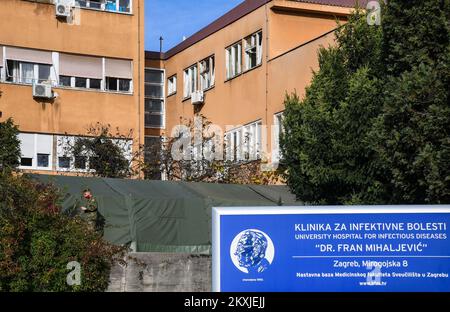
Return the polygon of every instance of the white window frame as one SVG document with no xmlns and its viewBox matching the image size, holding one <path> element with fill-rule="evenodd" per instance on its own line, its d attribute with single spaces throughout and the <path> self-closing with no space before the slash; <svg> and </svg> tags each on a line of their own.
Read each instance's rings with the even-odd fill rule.
<svg viewBox="0 0 450 312">
<path fill-rule="evenodd" d="M 56 171 L 63 172 L 86 173 L 91 173 L 96 171 L 90 168 L 90 160 L 92 156 L 84 151 L 78 156 L 86 157 L 86 168 L 84 169 L 75 168 L 75 155 L 69 155 L 66 153 L 66 147 L 62 146 L 65 142 L 69 141 L 69 144 L 74 144 L 76 138 L 80 138 L 79 136 L 69 135 L 55 135 L 57 144 L 56 149 L 55 161 L 55 165 Z M 133 142 L 132 140 L 118 139 L 112 139 L 113 143 L 117 144 L 121 141 L 128 141 L 125 147 L 126 149 L 124 153 L 126 159 L 131 162 L 132 156 L 132 148 Z M 59 157 L 66 157 L 70 159 L 70 168 L 64 168 L 59 166 Z M 121 147 L 122 145 L 118 145 Z"/>
<path fill-rule="evenodd" d="M 242 126 L 237 127 L 225 133 L 226 149 L 226 159 L 230 161 L 248 161 L 261 159 L 262 145 L 262 120 L 258 120 Z"/>
<path fill-rule="evenodd" d="M 59 78 L 59 82 L 60 84 L 60 77 L 62 76 L 69 77 L 70 79 L 70 86 L 67 86 L 59 84 L 58 86 L 58 87 L 67 88 L 71 87 L 70 88 L 86 90 L 86 89 L 91 90 L 99 91 L 103 91 L 102 86 L 103 86 L 103 82 L 102 79 L 98 79 L 82 77 L 76 77 L 72 76 L 60 75 Z M 76 87 L 76 78 L 86 79 L 86 86 L 85 88 L 81 87 Z M 91 79 L 94 80 L 100 80 L 100 88 L 96 89 L 97 88 L 91 89 L 90 86 Z"/>
<path fill-rule="evenodd" d="M 63 135 L 57 135 L 57 145 L 55 161 L 56 165 L 56 171 L 63 172 L 86 173 L 90 173 L 95 171 L 90 169 L 90 156 L 86 152 L 82 152 L 82 155 L 77 155 L 79 156 L 86 157 L 86 169 L 76 168 L 75 165 L 75 155 L 67 155 L 64 149 L 61 150 L 60 144 L 62 144 L 60 140 L 69 140 L 70 144 L 74 144 L 75 140 L 79 136 Z M 64 168 L 59 166 L 59 157 L 66 157 L 70 159 L 70 168 Z"/>
<path fill-rule="evenodd" d="M 262 64 L 262 30 L 260 30 L 245 38 L 244 40 L 244 44 L 245 48 L 244 51 L 245 67 L 245 71 L 247 71 L 252 69 Z M 256 60 L 255 64 L 253 66 L 251 63 L 251 54 L 255 54 Z"/>
<path fill-rule="evenodd" d="M 98 10 L 105 10 L 105 6 L 106 0 L 95 1 L 89 0 L 83 0 L 87 3 L 86 4 L 85 6 L 80 5 L 78 0 L 75 0 L 75 4 L 81 7 L 82 8 L 88 8 Z M 100 2 L 100 8 L 91 8 L 90 4 L 91 2 L 91 1 L 96 3 Z"/>
<path fill-rule="evenodd" d="M 52 79 L 52 72 L 54 69 L 53 65 L 49 64 L 42 64 L 30 62 L 13 60 L 9 60 L 5 59 L 5 81 L 12 77 L 12 83 L 18 84 L 31 85 L 34 83 L 39 81 L 39 66 L 49 66 L 50 68 L 49 78 L 48 81 L 53 85 L 54 81 Z M 33 67 L 33 77 L 31 78 L 32 82 L 24 82 L 25 78 L 22 75 L 22 68 L 24 64 L 31 64 Z M 13 68 L 10 69 L 8 66 L 8 61 L 13 62 Z"/>
<path fill-rule="evenodd" d="M 285 133 L 284 132 L 283 124 L 282 124 L 284 117 L 284 111 L 274 114 L 274 121 L 273 125 L 274 125 L 272 132 L 272 163 L 279 163 L 279 162 L 281 158 L 280 141 L 279 137 L 280 137 L 281 133 Z"/>
<path fill-rule="evenodd" d="M 128 79 L 115 77 L 105 76 L 104 81 L 104 91 L 109 92 L 125 94 L 133 94 L 133 79 Z M 121 80 L 129 80 L 130 82 L 130 86 L 129 91 L 121 91 L 119 88 L 120 83 L 118 82 Z M 108 89 L 107 86 L 107 78 L 110 78 L 117 79 L 117 86 L 116 90 Z M 97 90 L 95 89 L 90 89 L 93 90 Z"/>
<path fill-rule="evenodd" d="M 68 136 L 58 135 L 56 139 L 57 144 L 56 151 L 56 157 L 55 161 L 56 165 L 56 169 L 57 171 L 66 172 L 88 172 L 87 170 L 77 169 L 75 171 L 75 156 L 71 155 L 67 155 L 64 149 L 67 147 L 62 146 L 66 141 L 67 140 L 71 142 L 68 144 L 74 144 L 74 142 L 75 136 Z M 70 163 L 69 168 L 64 168 L 59 166 L 59 158 L 61 157 L 66 157 L 70 159 Z"/>
<path fill-rule="evenodd" d="M 226 50 L 226 79 L 228 80 L 233 78 L 241 74 L 242 70 L 242 42 L 240 41 L 224 49 Z M 237 59 L 236 61 L 236 57 L 237 55 Z"/>
<path fill-rule="evenodd" d="M 161 112 L 148 112 L 148 114 L 162 116 L 162 125 L 160 126 L 150 126 L 145 125 L 145 115 L 147 114 L 145 111 L 145 106 L 144 109 L 144 124 L 146 128 L 159 129 L 164 129 L 166 124 L 166 111 L 165 104 L 166 106 L 165 97 L 166 99 L 165 90 L 165 80 L 166 78 L 165 69 L 146 67 L 145 70 L 149 70 L 158 71 L 162 73 L 162 78 L 161 83 L 157 83 L 145 82 L 144 81 L 145 85 L 155 85 L 160 86 L 162 90 L 162 94 L 161 97 L 152 97 L 145 95 L 145 99 L 153 100 L 161 101 L 162 105 Z"/>
<path fill-rule="evenodd" d="M 3 59 L 0 59 L 0 60 L 2 63 L 0 67 L 0 81 L 2 81 L 2 82 L 6 80 L 6 56 L 5 58 L 6 52 L 6 47 L 4 46 L 0 46 L 0 50 L 1 48 L 2 50 Z"/>
<path fill-rule="evenodd" d="M 106 4 L 107 0 L 101 0 L 101 7 L 99 8 L 95 8 L 90 7 L 90 2 L 93 0 L 84 0 L 86 3 L 86 5 L 81 6 L 77 0 L 75 2 L 76 6 L 84 9 L 99 10 L 109 12 L 119 13 L 126 14 L 133 14 L 133 0 L 129 0 L 130 4 L 130 8 L 129 12 L 125 12 L 121 11 L 120 10 L 119 0 L 115 0 L 115 8 L 116 9 L 112 10 L 106 8 Z"/>
<path fill-rule="evenodd" d="M 198 90 L 198 68 L 197 64 L 194 64 L 187 68 L 183 71 L 184 75 L 183 86 L 183 98 L 186 99 L 190 98 L 192 94 Z"/>
<path fill-rule="evenodd" d="M 177 74 L 173 75 L 167 79 L 167 96 L 170 96 L 176 93 L 177 91 Z"/>
<path fill-rule="evenodd" d="M 19 165 L 19 169 L 26 170 L 31 170 L 52 171 L 53 169 L 53 162 L 54 148 L 53 135 L 42 134 L 36 133 L 20 133 L 22 134 L 29 135 L 33 136 L 33 149 L 32 166 L 25 166 Z M 47 167 L 42 167 L 38 166 L 38 154 L 44 154 L 42 153 L 38 153 L 38 137 L 41 136 L 50 136 L 52 137 L 50 150 L 49 149 L 49 153 L 45 153 L 45 155 L 50 155 L 48 156 L 49 166 Z M 21 147 L 21 152 L 22 150 L 22 145 Z"/>
<path fill-rule="evenodd" d="M 126 94 L 133 94 L 134 84 L 133 79 L 129 79 L 114 77 L 107 77 L 110 78 L 118 79 L 117 90 L 108 90 L 106 82 L 107 78 L 105 75 L 105 58 L 102 56 L 103 69 L 102 78 L 93 78 L 69 76 L 70 78 L 70 86 L 62 86 L 60 77 L 65 75 L 60 75 L 59 68 L 59 52 L 52 52 L 52 58 L 53 64 L 44 64 L 8 59 L 6 55 L 6 47 L 0 47 L 3 48 L 3 67 L 0 67 L 0 82 L 29 85 L 39 81 L 39 66 L 50 66 L 50 73 L 48 81 L 55 87 L 60 88 L 70 88 L 78 90 L 85 90 L 101 92 L 108 92 Z M 22 76 L 22 68 L 23 64 L 33 64 L 33 75 L 32 82 L 22 82 L 25 80 Z M 120 80 L 130 80 L 130 86 L 129 91 L 120 91 L 119 88 Z M 75 86 L 75 78 L 81 78 L 86 79 L 86 88 Z M 100 80 L 100 88 L 90 88 L 91 79 Z M 8 67 L 9 62 L 13 62 L 13 68 Z"/>
<path fill-rule="evenodd" d="M 214 87 L 215 85 L 215 56 L 213 55 L 199 62 L 200 74 L 200 89 L 203 91 L 207 90 Z"/>
</svg>

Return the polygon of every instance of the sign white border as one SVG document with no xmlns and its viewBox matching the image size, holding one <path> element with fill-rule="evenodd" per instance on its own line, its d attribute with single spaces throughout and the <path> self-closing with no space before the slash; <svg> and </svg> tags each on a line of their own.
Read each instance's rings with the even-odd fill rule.
<svg viewBox="0 0 450 312">
<path fill-rule="evenodd" d="M 213 207 L 212 212 L 212 292 L 220 292 L 220 217 L 224 215 L 262 215 L 311 214 L 401 214 L 427 213 L 429 214 L 438 213 L 450 213 L 450 205 L 401 205 L 367 206 L 359 205 L 357 206 L 305 206 L 287 207 L 283 206 L 251 207 Z"/>
</svg>

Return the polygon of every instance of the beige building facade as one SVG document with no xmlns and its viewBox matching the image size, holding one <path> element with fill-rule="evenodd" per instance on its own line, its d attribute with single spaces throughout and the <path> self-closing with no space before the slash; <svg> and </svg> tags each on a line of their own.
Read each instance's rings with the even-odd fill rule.
<svg viewBox="0 0 450 312">
<path fill-rule="evenodd" d="M 144 46 L 144 0 L 1 0 L 0 8 L 0 122 L 12 117 L 19 127 L 22 152 L 21 169 L 49 173 L 82 172 L 89 171 L 89 155 L 79 156 L 67 155 L 61 145 L 62 141 L 87 134 L 87 128 L 99 122 L 123 133 L 133 132 L 132 140 L 127 143 L 130 152 L 144 142 L 144 65 L 145 61 Z"/>
<path fill-rule="evenodd" d="M 151 70 L 160 67 L 164 82 L 164 88 L 161 99 L 161 120 L 157 125 L 148 117 L 155 113 L 151 104 L 146 106 L 146 138 L 170 136 L 175 126 L 200 114 L 223 130 L 223 136 L 225 140 L 227 159 L 236 160 L 243 160 L 250 155 L 265 160 L 269 164 L 277 164 L 279 157 L 279 147 L 278 136 L 284 108 L 285 94 L 295 92 L 302 98 L 314 72 L 318 67 L 318 49 L 322 46 L 326 47 L 334 44 L 334 31 L 339 23 L 345 23 L 347 17 L 355 5 L 355 1 L 322 0 L 312 1 L 270 0 L 247 0 L 200 31 L 165 53 L 146 52 L 146 67 Z"/>
<path fill-rule="evenodd" d="M 247 0 L 165 53 L 144 51 L 144 0 L 1 0 L 0 12 L 0 122 L 12 117 L 19 126 L 22 152 L 20 168 L 24 170 L 51 173 L 89 173 L 89 155 L 67 155 L 63 141 L 71 142 L 74 138 L 87 135 L 87 128 L 98 123 L 108 125 L 124 134 L 132 132 L 132 138 L 126 142 L 126 154 L 130 155 L 142 145 L 150 145 L 160 142 L 160 138 L 170 137 L 174 128 L 201 114 L 219 129 L 226 145 L 226 158 L 235 161 L 261 159 L 268 164 L 277 164 L 279 157 L 278 135 L 281 130 L 285 94 L 295 92 L 302 98 L 314 72 L 318 67 L 317 55 L 319 47 L 334 44 L 334 32 L 338 22 L 344 23 L 355 4 L 355 0 Z"/>
</svg>

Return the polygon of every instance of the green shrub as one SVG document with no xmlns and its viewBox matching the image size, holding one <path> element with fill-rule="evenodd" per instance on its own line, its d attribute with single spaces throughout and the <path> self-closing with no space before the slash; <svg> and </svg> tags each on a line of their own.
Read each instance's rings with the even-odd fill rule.
<svg viewBox="0 0 450 312">
<path fill-rule="evenodd" d="M 420 0 L 400 1 L 389 1 L 386 8 L 382 25 L 384 41 L 383 47 L 385 82 L 385 88 L 382 113 L 374 125 L 373 133 L 376 138 L 373 148 L 379 154 L 392 176 L 391 184 L 394 203 L 439 204 L 450 203 L 450 1 L 430 0 Z"/>
<path fill-rule="evenodd" d="M 336 45 L 319 51 L 319 70 L 314 75 L 304 99 L 300 100 L 295 94 L 286 97 L 286 105 L 284 125 L 286 132 L 281 138 L 281 146 L 288 185 L 300 199 L 311 203 L 330 204 L 437 204 L 450 203 L 450 1 L 430 0 L 391 0 L 382 9 L 382 26 L 368 26 L 364 13 L 356 11 L 350 18 L 348 23 L 336 31 Z"/>
<path fill-rule="evenodd" d="M 5 121 L 0 123 L 0 169 L 5 168 L 16 168 L 19 164 L 19 160 L 21 155 L 20 148 L 20 142 L 18 138 L 18 134 L 19 132 L 18 127 L 14 124 L 11 118 Z"/>
<path fill-rule="evenodd" d="M 54 186 L 39 184 L 24 177 L 1 172 L 0 179 L 0 291 L 104 291 L 108 285 L 110 269 L 113 263 L 122 259 L 123 251 L 121 247 L 113 246 L 103 240 L 99 233 L 93 231 L 81 218 L 72 218 L 61 213 L 58 203 L 60 193 Z M 80 262 L 81 269 L 81 285 L 70 286 L 65 282 L 69 271 L 66 265 L 72 261 Z"/>
<path fill-rule="evenodd" d="M 368 144 L 371 127 L 374 118 L 378 116 L 382 106 L 380 98 L 381 84 L 378 69 L 380 65 L 379 59 L 381 43 L 381 33 L 380 28 L 367 25 L 365 14 L 359 11 L 350 17 L 349 23 L 336 31 L 337 45 L 329 48 L 321 48 L 319 52 L 319 71 L 315 73 L 311 85 L 306 91 L 306 97 L 302 101 L 295 94 L 286 96 L 284 125 L 286 132 L 281 138 L 281 147 L 283 155 L 283 165 L 287 168 L 286 179 L 289 186 L 301 200 L 318 204 L 371 203 L 377 202 L 384 191 L 386 178 L 376 155 Z"/>
</svg>

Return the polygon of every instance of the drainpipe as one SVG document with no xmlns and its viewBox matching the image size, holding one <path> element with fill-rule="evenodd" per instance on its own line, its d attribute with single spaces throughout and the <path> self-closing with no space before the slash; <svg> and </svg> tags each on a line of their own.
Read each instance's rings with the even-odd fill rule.
<svg viewBox="0 0 450 312">
<path fill-rule="evenodd" d="M 141 97 L 142 99 L 141 90 L 142 80 L 141 71 L 141 56 L 142 58 L 141 49 L 141 2 L 142 1 L 138 0 L 138 53 L 138 83 L 139 81 L 138 90 L 138 149 L 140 149 L 141 141 L 142 137 L 141 124 L 142 126 L 141 118 L 142 120 L 141 105 Z M 138 178 L 142 178 L 141 165 L 141 161 L 139 158 L 139 171 Z"/>
<path fill-rule="evenodd" d="M 271 122 L 269 122 L 268 113 L 268 94 L 269 96 L 268 83 L 269 76 L 268 70 L 269 62 L 268 64 L 269 58 L 269 20 L 268 22 L 269 17 L 268 12 L 268 3 L 271 1 L 267 1 L 265 5 L 265 23 L 266 27 L 265 36 L 265 51 L 266 49 L 265 58 L 265 105 L 266 129 L 266 136 L 265 149 L 271 156 L 271 150 L 270 152 L 268 148 L 269 146 L 268 132 L 270 131 L 271 134 Z"/>
</svg>

